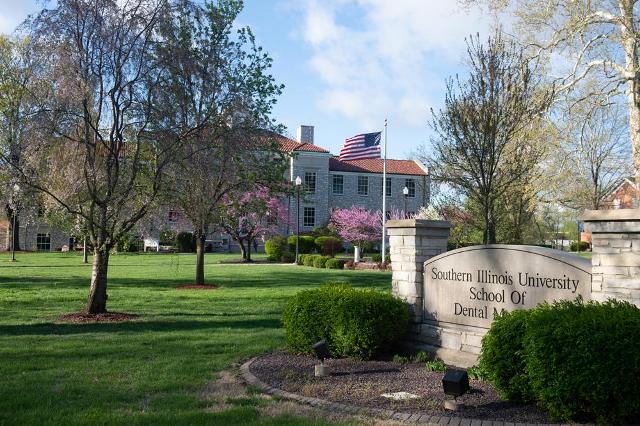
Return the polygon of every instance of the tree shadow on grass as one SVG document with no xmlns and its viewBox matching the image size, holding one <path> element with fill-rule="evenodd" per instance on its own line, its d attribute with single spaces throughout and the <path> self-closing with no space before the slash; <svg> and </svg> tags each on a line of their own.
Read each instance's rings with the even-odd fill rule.
<svg viewBox="0 0 640 426">
<path fill-rule="evenodd" d="M 218 329 L 222 328 L 241 329 L 280 328 L 282 323 L 277 319 L 248 319 L 246 320 L 196 321 L 130 321 L 118 323 L 99 323 L 65 324 L 46 323 L 19 325 L 6 325 L 0 326 L 0 336 L 45 335 L 68 335 L 90 333 L 155 332 L 191 331 L 197 330 Z"/>
</svg>

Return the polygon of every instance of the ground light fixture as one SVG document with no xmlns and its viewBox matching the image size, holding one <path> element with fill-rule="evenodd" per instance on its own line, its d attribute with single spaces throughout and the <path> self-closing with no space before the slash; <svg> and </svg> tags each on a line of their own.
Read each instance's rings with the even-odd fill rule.
<svg viewBox="0 0 640 426">
<path fill-rule="evenodd" d="M 324 360 L 330 357 L 329 349 L 326 340 L 322 340 L 312 345 L 312 348 L 316 356 L 320 360 L 320 364 L 315 365 L 315 377 L 324 377 L 330 375 L 330 370 L 328 366 L 324 365 Z"/>
<path fill-rule="evenodd" d="M 446 395 L 453 397 L 454 398 L 445 400 L 444 405 L 445 409 L 452 410 L 457 410 L 458 404 L 456 398 L 466 393 L 469 389 L 469 378 L 466 370 L 454 369 L 452 368 L 447 370 L 442 380 L 443 390 Z"/>
</svg>

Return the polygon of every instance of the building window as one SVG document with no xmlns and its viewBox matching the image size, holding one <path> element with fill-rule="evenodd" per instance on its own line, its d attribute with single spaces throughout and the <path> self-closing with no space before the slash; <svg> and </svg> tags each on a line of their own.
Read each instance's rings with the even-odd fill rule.
<svg viewBox="0 0 640 426">
<path fill-rule="evenodd" d="M 416 194 L 416 187 L 414 179 L 410 179 L 409 178 L 405 179 L 405 185 L 408 189 L 408 193 L 407 197 L 410 198 L 415 198 Z"/>
<path fill-rule="evenodd" d="M 178 212 L 170 210 L 168 214 L 168 221 L 174 223 L 178 221 Z"/>
<path fill-rule="evenodd" d="M 366 176 L 358 176 L 357 185 L 357 191 L 358 195 L 368 195 L 368 177 Z"/>
<path fill-rule="evenodd" d="M 314 227 L 315 225 L 315 207 L 304 207 L 303 214 L 303 226 L 308 227 Z"/>
<path fill-rule="evenodd" d="M 391 218 L 391 211 L 387 210 L 385 213 L 385 218 L 386 220 L 390 220 Z"/>
<path fill-rule="evenodd" d="M 51 247 L 50 234 L 39 234 L 41 233 L 37 234 L 36 245 L 38 251 L 51 251 Z"/>
<path fill-rule="evenodd" d="M 309 193 L 314 193 L 316 189 L 316 173 L 314 172 L 305 172 L 304 185 L 305 191 Z"/>
<path fill-rule="evenodd" d="M 391 184 L 391 179 L 392 178 L 388 177 L 386 179 L 386 197 L 390 197 L 392 195 Z M 380 194 L 382 197 L 383 186 L 382 177 L 380 180 L 381 182 Z"/>
<path fill-rule="evenodd" d="M 333 175 L 332 183 L 333 193 L 333 194 L 342 195 L 344 190 L 344 176 L 342 175 Z"/>
</svg>

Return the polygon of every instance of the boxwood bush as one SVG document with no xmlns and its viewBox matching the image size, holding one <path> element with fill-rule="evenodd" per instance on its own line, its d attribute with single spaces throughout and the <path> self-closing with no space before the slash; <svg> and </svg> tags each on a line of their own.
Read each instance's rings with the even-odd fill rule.
<svg viewBox="0 0 640 426">
<path fill-rule="evenodd" d="M 495 317 L 490 329 L 484 337 L 482 343 L 482 353 L 479 364 L 480 370 L 484 372 L 488 380 L 492 382 L 499 394 L 504 399 L 516 402 L 528 402 L 534 399 L 524 364 L 524 341 L 526 322 L 530 315 L 530 311 L 524 310 L 516 310 L 511 312 L 506 312 Z"/>
<path fill-rule="evenodd" d="M 326 263 L 330 258 L 327 256 L 317 255 L 316 257 L 315 255 L 313 262 L 313 266 L 316 268 L 325 268 Z"/>
<path fill-rule="evenodd" d="M 300 254 L 308 254 L 313 252 L 315 248 L 314 236 L 300 235 L 299 238 L 298 248 Z M 295 253 L 296 249 L 296 235 L 292 235 L 287 238 L 288 247 L 291 252 Z"/>
<path fill-rule="evenodd" d="M 330 269 L 343 269 L 345 261 L 340 259 L 331 258 L 326 261 L 325 268 Z"/>
<path fill-rule="evenodd" d="M 335 256 L 335 254 L 342 250 L 342 241 L 338 238 L 330 236 L 320 236 L 315 239 L 315 245 L 318 251 L 322 254 L 328 256 Z"/>
<path fill-rule="evenodd" d="M 284 310 L 283 320 L 288 348 L 294 353 L 311 353 L 312 344 L 322 339 L 327 340 L 332 357 L 347 357 L 352 356 L 368 359 L 379 353 L 390 352 L 401 337 L 406 333 L 409 321 L 408 309 L 402 301 L 389 294 L 373 290 L 355 289 L 343 283 L 330 283 L 319 288 L 300 292 L 289 301 Z"/>
<path fill-rule="evenodd" d="M 273 261 L 281 261 L 283 253 L 287 251 L 286 248 L 287 248 L 286 239 L 280 236 L 277 236 L 270 239 L 265 242 L 265 252 L 268 256 L 268 260 Z"/>
<path fill-rule="evenodd" d="M 611 300 L 604 303 L 591 302 L 585 303 L 580 299 L 541 305 L 532 310 L 502 315 L 493 324 L 482 345 L 481 368 L 503 395 L 520 397 L 537 401 L 555 420 L 570 421 L 596 421 L 600 423 L 627 423 L 640 414 L 640 393 L 635 389 L 640 381 L 640 309 L 630 303 Z"/>
<path fill-rule="evenodd" d="M 320 255 L 315 255 L 307 254 L 303 259 L 303 265 L 312 267 L 314 266 L 314 262 L 317 257 L 320 257 Z"/>
</svg>

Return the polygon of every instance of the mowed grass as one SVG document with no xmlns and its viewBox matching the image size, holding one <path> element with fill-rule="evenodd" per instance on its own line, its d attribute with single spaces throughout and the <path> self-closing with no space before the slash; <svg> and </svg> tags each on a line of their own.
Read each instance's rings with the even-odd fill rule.
<svg viewBox="0 0 640 426">
<path fill-rule="evenodd" d="M 232 265 L 215 263 L 238 255 L 207 255 L 206 277 L 209 283 L 221 285 L 221 289 L 201 291 L 178 291 L 175 286 L 194 282 L 195 256 L 182 254 L 112 255 L 109 268 L 108 311 L 141 314 L 137 321 L 112 324 L 69 324 L 58 321 L 61 314 L 82 310 L 88 293 L 91 266 L 81 264 L 81 256 L 72 253 L 30 254 L 18 253 L 18 262 L 10 264 L 8 255 L 0 255 L 0 424 L 309 424 L 309 420 L 288 416 L 260 417 L 256 407 L 250 404 L 238 404 L 221 411 L 212 408 L 206 396 L 207 383 L 216 380 L 217 373 L 246 358 L 284 346 L 284 336 L 280 320 L 282 310 L 288 298 L 300 291 L 328 281 L 346 281 L 355 286 L 390 290 L 390 273 L 317 269 L 287 265 Z"/>
</svg>

